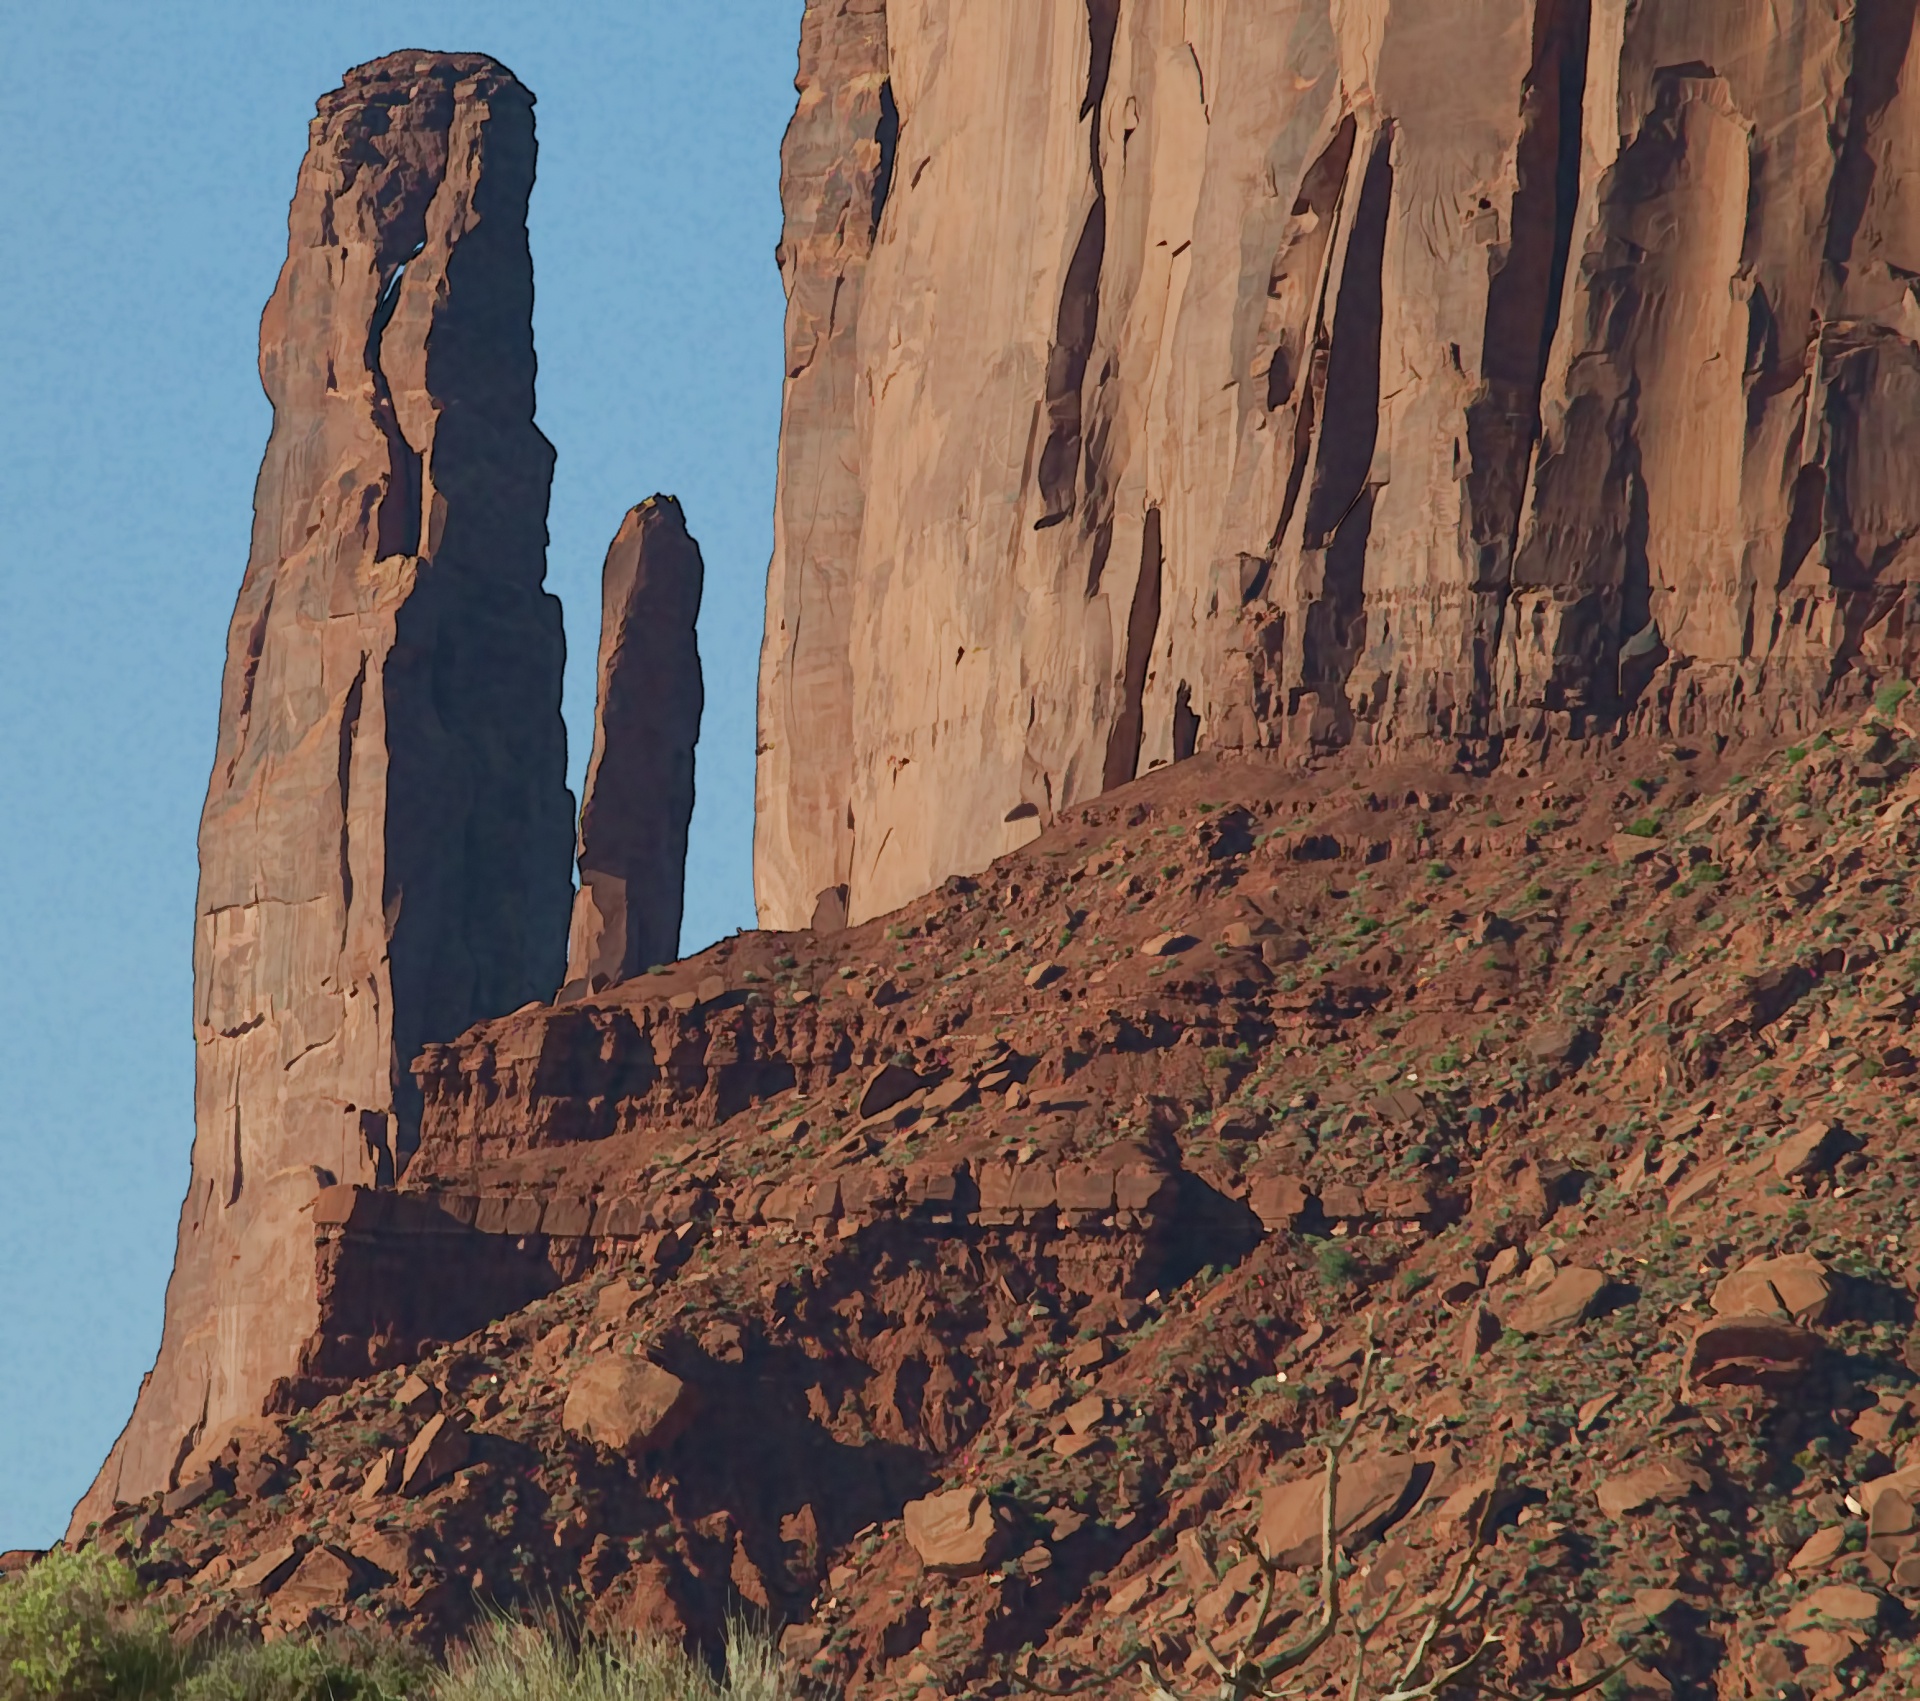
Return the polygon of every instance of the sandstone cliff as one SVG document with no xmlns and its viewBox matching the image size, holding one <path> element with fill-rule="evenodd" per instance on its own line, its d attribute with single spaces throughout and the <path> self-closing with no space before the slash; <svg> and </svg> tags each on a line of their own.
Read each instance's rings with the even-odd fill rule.
<svg viewBox="0 0 1920 1701">
<path fill-rule="evenodd" d="M 570 990 L 623 979 L 679 954 L 688 829 L 694 802 L 694 761 L 704 697 L 695 626 L 705 577 L 702 559 L 676 498 L 657 495 L 629 511 L 609 549 L 604 568 L 594 737 L 579 829 L 579 888 L 574 900 L 567 979 Z"/>
<path fill-rule="evenodd" d="M 325 1184 L 390 1181 L 417 1141 L 420 1095 L 407 1066 L 423 1045 L 553 991 L 564 965 L 572 817 L 559 708 L 563 643 L 558 603 L 542 590 L 551 448 L 533 424 L 532 282 L 525 219 L 535 160 L 531 94 L 486 57 L 401 52 L 357 69 L 320 102 L 290 211 L 288 257 L 262 321 L 260 369 L 275 418 L 256 492 L 253 546 L 230 630 L 215 762 L 200 832 L 201 873 L 195 939 L 196 1137 L 158 1361 L 75 1523 L 171 1482 L 195 1449 L 322 1358 L 308 1210 Z"/>
<path fill-rule="evenodd" d="M 756 887 L 764 925 L 800 927 L 836 887 L 856 922 L 1025 841 L 1061 808 L 1193 750 L 1433 741 L 1478 760 L 1638 722 L 1675 731 L 1784 729 L 1910 662 L 1919 328 L 1912 5 L 1598 0 L 1357 0 L 1054 0 L 1018 7 L 935 0 L 812 0 L 803 20 L 798 106 L 784 151 L 788 371 L 761 691 Z"/>
</svg>

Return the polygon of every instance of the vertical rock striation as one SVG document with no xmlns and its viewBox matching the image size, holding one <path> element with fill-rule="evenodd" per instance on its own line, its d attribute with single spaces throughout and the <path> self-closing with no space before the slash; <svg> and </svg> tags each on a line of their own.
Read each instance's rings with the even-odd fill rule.
<svg viewBox="0 0 1920 1701">
<path fill-rule="evenodd" d="M 1059 808 L 1201 747 L 1314 750 L 1429 740 L 1483 762 L 1517 740 L 1583 739 L 1640 723 L 1678 733 L 1783 729 L 1915 662 L 1912 541 L 1920 529 L 1920 206 L 1908 157 L 1920 148 L 1911 3 L 1630 0 L 1064 0 L 1007 8 L 941 0 L 811 0 L 803 21 L 798 108 L 784 149 L 789 367 L 762 681 L 756 887 L 764 924 L 799 927 L 836 887 L 856 922 L 1025 841 Z"/>
<path fill-rule="evenodd" d="M 574 901 L 567 973 L 568 988 L 587 988 L 623 979 L 677 956 L 683 906 L 688 831 L 694 800 L 694 762 L 704 698 L 696 630 L 704 577 L 703 561 L 676 498 L 656 495 L 628 512 L 605 558 L 594 737 L 579 827 L 579 888 Z"/>
<path fill-rule="evenodd" d="M 215 763 L 202 820 L 195 948 L 196 1134 L 160 1351 L 130 1420 L 74 1522 L 171 1483 L 196 1447 L 260 1408 L 281 1380 L 368 1367 L 330 1364 L 316 1309 L 312 1200 L 327 1183 L 389 1181 L 416 1144 L 420 1096 L 408 1067 L 423 1045 L 552 992 L 563 970 L 572 818 L 559 707 L 564 647 L 558 603 L 542 589 L 552 450 L 535 426 L 531 267 L 525 220 L 536 160 L 531 93 L 485 56 L 400 52 L 358 68 L 319 103 L 290 211 L 288 256 L 262 320 L 260 368 L 275 418 L 256 492 L 252 549 L 229 634 Z"/>
<path fill-rule="evenodd" d="M 856 829 L 850 810 L 856 757 L 851 616 L 863 521 L 863 449 L 867 411 L 855 393 L 862 377 L 856 340 L 866 269 L 891 186 L 898 116 L 887 74 L 887 22 L 883 0 L 815 0 L 803 12 L 796 84 L 800 101 L 781 148 L 784 229 L 777 255 L 788 298 L 779 477 L 759 688 L 760 752 L 756 770 L 755 881 L 762 922 L 789 928 L 808 924 L 828 890 L 848 884 Z"/>
</svg>

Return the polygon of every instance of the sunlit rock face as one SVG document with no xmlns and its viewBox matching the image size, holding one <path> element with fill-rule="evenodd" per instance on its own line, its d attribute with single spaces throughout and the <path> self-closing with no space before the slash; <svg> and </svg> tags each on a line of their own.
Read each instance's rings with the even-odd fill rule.
<svg viewBox="0 0 1920 1701">
<path fill-rule="evenodd" d="M 1626 0 L 1053 0 L 1015 7 L 928 0 L 814 0 L 803 18 L 796 113 L 783 151 L 788 368 L 761 692 L 756 884 L 763 925 L 871 917 L 1030 838 L 1058 809 L 1194 749 L 1439 743 L 1481 761 L 1638 722 L 1680 733 L 1780 729 L 1910 666 L 1920 430 L 1920 208 L 1910 7 Z"/>
</svg>

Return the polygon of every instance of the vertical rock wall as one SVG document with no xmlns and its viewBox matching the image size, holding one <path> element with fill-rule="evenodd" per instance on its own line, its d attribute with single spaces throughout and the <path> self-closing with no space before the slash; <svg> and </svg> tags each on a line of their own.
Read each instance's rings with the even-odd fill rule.
<svg viewBox="0 0 1920 1701">
<path fill-rule="evenodd" d="M 290 212 L 288 258 L 262 320 L 260 369 L 275 418 L 256 492 L 253 546 L 230 630 L 215 763 L 202 820 L 195 948 L 196 1137 L 159 1355 L 129 1423 L 74 1522 L 170 1483 L 193 1452 L 320 1358 L 311 1203 L 326 1184 L 390 1180 L 417 1141 L 418 1089 L 407 1067 L 423 1045 L 554 991 L 564 964 L 572 825 L 559 706 L 564 648 L 558 603 L 542 589 L 552 451 L 533 423 L 532 279 L 525 220 L 535 161 L 532 97 L 503 67 L 481 56 L 399 52 L 355 70 L 319 104 Z"/>
<path fill-rule="evenodd" d="M 1429 740 L 1485 760 L 1516 739 L 1583 738 L 1639 719 L 1680 732 L 1786 726 L 1910 666 L 1920 309 L 1910 152 L 1920 148 L 1907 1 L 1627 0 L 1042 0 L 1015 8 L 947 0 L 812 0 L 803 25 L 798 107 L 785 149 L 789 366 L 762 686 L 756 880 L 763 924 L 804 926 L 821 891 L 844 885 L 856 921 L 1025 841 L 1055 810 L 1200 747 L 1319 748 Z"/>
<path fill-rule="evenodd" d="M 683 908 L 688 829 L 694 802 L 694 763 L 704 698 L 696 630 L 704 577 L 703 561 L 676 499 L 658 494 L 627 512 L 604 563 L 594 736 L 579 829 L 579 888 L 574 900 L 567 978 L 570 990 L 624 979 L 677 956 Z"/>
</svg>

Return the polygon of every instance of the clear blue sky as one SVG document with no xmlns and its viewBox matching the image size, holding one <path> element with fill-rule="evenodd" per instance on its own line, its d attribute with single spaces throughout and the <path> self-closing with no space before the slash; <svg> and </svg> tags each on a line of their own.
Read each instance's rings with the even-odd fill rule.
<svg viewBox="0 0 1920 1701">
<path fill-rule="evenodd" d="M 570 657 L 566 702 L 576 791 L 587 752 L 601 557 L 626 507 L 659 489 L 679 496 L 708 563 L 701 639 L 708 688 L 683 944 L 690 950 L 750 922 L 753 693 L 771 518 L 780 373 L 778 142 L 791 111 L 800 0 L 545 0 L 544 4 L 407 0 L 0 0 L 0 601 L 0 1548 L 52 1542 L 118 1430 L 154 1352 L 191 1136 L 190 949 L 197 819 L 211 758 L 225 628 L 247 554 L 252 484 L 270 424 L 255 369 L 258 318 L 286 249 L 286 209 L 315 101 L 348 66 L 402 46 L 487 51 L 535 91 L 541 157 L 533 207 L 540 425 L 557 447 L 548 583 L 565 601 Z"/>
</svg>

